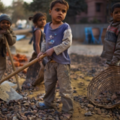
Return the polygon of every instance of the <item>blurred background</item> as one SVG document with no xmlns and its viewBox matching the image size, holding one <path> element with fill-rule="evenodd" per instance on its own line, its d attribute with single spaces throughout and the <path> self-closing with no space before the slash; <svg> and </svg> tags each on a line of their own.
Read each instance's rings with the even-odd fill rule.
<svg viewBox="0 0 120 120">
<path fill-rule="evenodd" d="M 110 18 L 110 10 L 111 6 L 117 2 L 119 2 L 119 0 L 66 0 L 69 4 L 70 8 L 64 21 L 70 24 L 73 34 L 73 39 L 74 43 L 77 42 L 77 45 L 82 43 L 82 45 L 85 44 L 89 45 L 90 44 L 101 45 L 103 44 L 106 31 Z M 48 13 L 49 7 L 49 5 L 52 0 L 0 0 L 0 14 L 4 14 L 3 13 L 7 14 L 12 18 L 13 24 L 12 26 L 14 30 L 17 35 L 17 41 L 18 41 L 22 40 L 18 45 L 22 44 L 21 47 L 25 41 L 23 41 L 23 39 L 24 37 L 24 40 L 30 40 L 31 36 L 32 36 L 31 32 L 32 22 L 28 20 L 29 17 L 34 15 L 37 12 L 42 11 L 40 12 L 45 12 L 47 15 L 47 22 L 51 21 L 50 20 L 50 17 Z M 102 49 L 102 48 L 101 46 L 100 50 L 99 55 Z M 19 48 L 19 46 L 16 47 Z"/>
<path fill-rule="evenodd" d="M 69 23 L 71 26 L 73 33 L 74 40 L 78 40 L 82 42 L 90 43 L 94 43 L 93 40 L 84 40 L 88 38 L 89 39 L 93 39 L 92 35 L 93 36 L 94 35 L 98 38 L 100 37 L 100 33 L 102 38 L 103 37 L 104 37 L 104 34 L 102 35 L 100 32 L 105 32 L 105 28 L 107 27 L 110 17 L 110 7 L 115 3 L 120 1 L 118 0 L 67 0 L 70 6 L 66 19 L 64 20 Z M 47 13 L 48 19 L 46 20 L 50 21 L 50 17 L 48 13 L 49 7 L 48 7 L 50 3 L 53 0 L 0 0 L 0 14 L 5 13 L 9 15 L 12 19 L 13 23 L 13 28 L 20 29 L 31 28 L 32 24 L 29 20 L 28 22 L 28 17 L 32 16 L 35 12 L 37 12 L 41 11 Z M 90 35 L 91 32 L 90 27 L 92 27 L 92 34 Z M 88 33 L 88 37 L 87 35 Z"/>
</svg>

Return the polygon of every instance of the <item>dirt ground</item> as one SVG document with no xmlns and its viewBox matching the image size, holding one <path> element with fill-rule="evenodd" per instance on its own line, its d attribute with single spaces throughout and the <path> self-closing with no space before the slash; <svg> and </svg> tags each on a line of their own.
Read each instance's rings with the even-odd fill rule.
<svg viewBox="0 0 120 120">
<path fill-rule="evenodd" d="M 99 60 L 100 58 L 95 56 L 100 56 L 100 55 L 102 51 L 102 45 L 85 45 L 79 44 L 75 42 L 74 42 L 71 48 L 70 48 L 69 52 L 71 55 L 71 61 L 72 59 L 71 68 L 71 75 L 72 85 L 73 89 L 77 92 L 73 93 L 73 96 L 77 96 L 79 95 L 86 96 L 87 94 L 87 87 L 90 82 L 95 75 L 99 73 L 99 72 L 104 69 L 99 65 Z M 84 115 L 87 111 L 81 108 L 80 104 L 79 103 L 74 101 L 74 112 L 73 116 L 71 120 L 111 120 L 113 119 L 109 116 L 106 116 L 94 114 L 93 115 L 89 117 L 85 117 Z M 30 57 L 33 51 L 33 49 L 32 45 L 29 45 L 29 39 L 25 39 L 17 42 L 13 48 L 11 48 L 14 53 L 14 47 L 16 48 L 16 53 L 19 53 L 24 54 Z M 44 93 L 44 84 L 42 84 L 39 89 L 40 90 L 32 93 L 34 94 L 30 95 L 29 96 L 29 97 L 33 97 L 37 95 L 37 94 Z M 21 85 L 22 83 L 24 80 L 25 79 L 21 79 L 20 81 Z M 90 72 L 91 70 L 95 70 L 95 72 Z M 57 96 L 59 96 L 59 94 L 57 91 Z M 100 66 L 100 70 L 99 68 Z"/>
</svg>

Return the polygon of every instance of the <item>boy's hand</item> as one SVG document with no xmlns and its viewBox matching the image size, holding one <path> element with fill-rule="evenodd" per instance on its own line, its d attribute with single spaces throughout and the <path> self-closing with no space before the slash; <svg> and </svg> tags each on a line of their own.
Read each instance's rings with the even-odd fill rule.
<svg viewBox="0 0 120 120">
<path fill-rule="evenodd" d="M 0 30 L 0 34 L 6 34 L 7 32 L 7 30 Z"/>
<path fill-rule="evenodd" d="M 37 58 L 41 61 L 43 60 L 38 58 L 45 53 L 41 52 L 37 55 Z"/>
<path fill-rule="evenodd" d="M 49 49 L 44 53 L 48 56 L 52 56 L 52 55 L 54 51 L 54 50 L 55 49 L 51 48 Z"/>
</svg>

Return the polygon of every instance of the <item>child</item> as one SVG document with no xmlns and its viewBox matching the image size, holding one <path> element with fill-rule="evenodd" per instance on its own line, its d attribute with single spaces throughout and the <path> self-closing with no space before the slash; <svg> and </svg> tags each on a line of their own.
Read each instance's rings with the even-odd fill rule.
<svg viewBox="0 0 120 120">
<path fill-rule="evenodd" d="M 44 47 L 46 47 L 46 51 L 45 54 L 48 56 L 49 60 L 49 61 L 45 67 L 44 78 L 45 85 L 45 89 L 46 93 L 44 97 L 44 103 L 37 103 L 37 106 L 41 109 L 46 109 L 52 107 L 52 102 L 54 101 L 55 93 L 55 87 L 58 79 L 58 81 L 60 89 L 61 100 L 63 104 L 62 111 L 66 114 L 62 114 L 69 119 L 71 117 L 73 110 L 73 105 L 72 90 L 70 78 L 70 59 L 68 53 L 68 48 L 71 46 L 72 42 L 72 33 L 70 27 L 67 23 L 63 23 L 63 21 L 65 18 L 69 7 L 68 3 L 64 0 L 55 0 L 51 2 L 49 13 L 51 16 L 52 22 L 46 24 L 46 25 L 44 29 L 45 36 L 46 38 L 43 44 L 45 45 L 43 48 L 42 47 L 43 51 L 45 48 Z M 42 55 L 43 53 L 39 53 L 38 57 Z"/>
<path fill-rule="evenodd" d="M 46 15 L 42 13 L 36 13 L 32 18 L 32 20 L 34 24 L 35 28 L 34 26 L 33 35 L 33 46 L 34 50 L 37 55 L 40 53 L 41 45 L 41 43 L 43 39 L 44 34 L 43 36 L 44 27 L 46 24 Z"/>
<path fill-rule="evenodd" d="M 16 37 L 14 33 L 10 27 L 12 23 L 11 19 L 5 14 L 2 14 L 0 17 L 0 80 L 1 80 L 3 75 L 6 68 L 6 44 L 5 39 L 7 39 L 9 45 L 12 46 L 16 41 Z"/>
<path fill-rule="evenodd" d="M 118 61 L 120 61 L 120 3 L 116 3 L 118 4 L 114 4 L 112 7 L 111 11 L 112 21 L 111 19 L 110 24 L 107 29 L 106 36 L 104 42 L 103 51 L 101 56 L 104 58 L 106 58 L 107 62 L 107 64 L 112 65 L 117 65 Z"/>
<path fill-rule="evenodd" d="M 40 12 L 41 13 L 36 13 L 34 16 L 29 18 L 29 20 L 32 20 L 34 25 L 32 32 L 33 33 L 33 37 L 32 37 L 34 53 L 32 54 L 32 58 L 29 60 L 31 61 L 37 57 L 38 53 L 42 52 L 41 51 L 41 44 L 43 40 L 44 36 L 43 32 L 44 28 L 45 24 L 46 26 L 46 15 Z M 30 76 L 27 76 L 28 81 L 26 80 L 23 85 L 23 88 L 27 88 L 31 87 L 31 85 L 35 86 L 35 84 L 38 80 L 39 82 L 39 76 L 40 78 L 39 74 L 36 79 L 37 80 L 34 80 L 30 81 L 32 80 L 28 78 L 33 78 L 39 73 L 34 74 L 36 73 L 34 72 L 31 73 L 31 69 L 36 71 L 39 71 L 40 68 L 39 63 L 37 63 L 29 67 L 28 71 L 27 71 L 28 73 L 26 73 Z M 42 62 L 40 62 L 40 65 L 43 66 Z M 44 65 L 45 64 L 44 62 L 46 61 L 43 61 Z M 31 74 L 28 74 L 29 72 Z"/>
</svg>

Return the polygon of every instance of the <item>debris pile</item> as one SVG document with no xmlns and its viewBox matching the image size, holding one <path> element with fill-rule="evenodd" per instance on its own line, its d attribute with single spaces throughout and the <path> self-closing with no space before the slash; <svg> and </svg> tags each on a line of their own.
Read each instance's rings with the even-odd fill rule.
<svg viewBox="0 0 120 120">
<path fill-rule="evenodd" d="M 120 120 L 120 110 L 118 106 L 118 108 L 110 109 L 100 108 L 94 105 L 88 100 L 86 96 L 82 96 L 78 95 L 80 96 L 74 96 L 74 99 L 75 101 L 80 103 L 81 110 L 82 109 L 84 109 L 86 111 L 84 115 L 87 116 L 92 116 L 96 114 L 103 116 L 104 118 L 108 118 L 112 117 L 116 120 Z"/>
<path fill-rule="evenodd" d="M 106 105 L 110 106 L 115 104 L 120 103 L 120 91 L 115 93 L 113 93 L 109 91 L 105 91 L 103 92 L 102 92 L 96 97 L 95 102 L 102 105 Z"/>
</svg>

